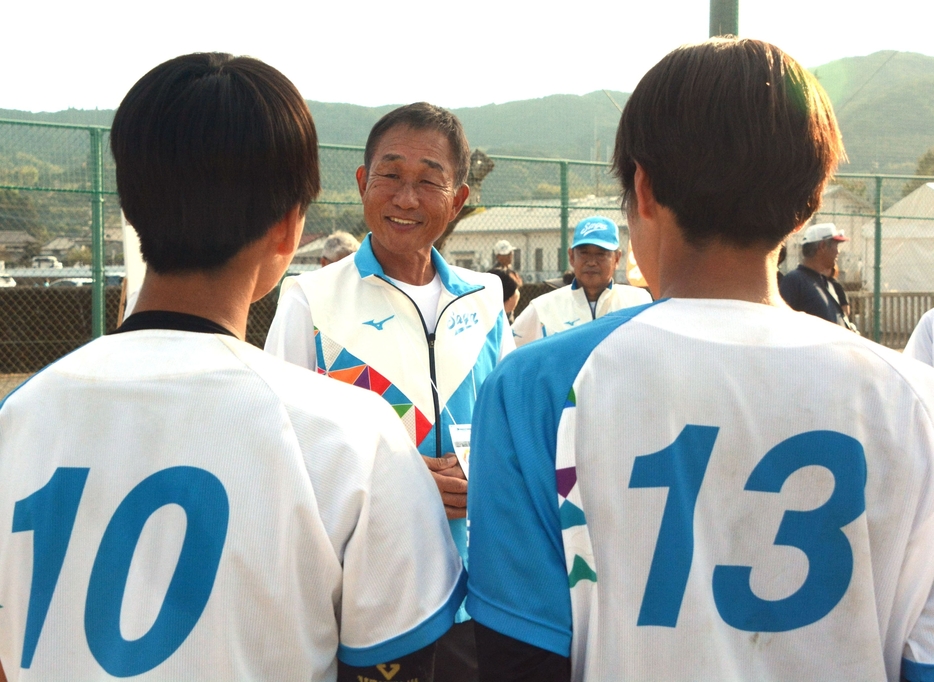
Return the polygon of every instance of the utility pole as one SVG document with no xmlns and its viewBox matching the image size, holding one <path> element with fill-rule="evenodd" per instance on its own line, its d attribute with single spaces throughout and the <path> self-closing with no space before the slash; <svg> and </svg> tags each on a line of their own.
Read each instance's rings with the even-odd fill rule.
<svg viewBox="0 0 934 682">
<path fill-rule="evenodd" d="M 712 37 L 729 35 L 738 36 L 738 6 L 739 0 L 710 0 L 710 13 L 709 36 Z"/>
</svg>

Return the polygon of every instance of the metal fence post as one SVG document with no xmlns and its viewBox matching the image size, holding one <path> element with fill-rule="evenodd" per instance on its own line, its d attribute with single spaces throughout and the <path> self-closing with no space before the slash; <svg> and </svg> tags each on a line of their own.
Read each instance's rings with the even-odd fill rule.
<svg viewBox="0 0 934 682">
<path fill-rule="evenodd" d="M 104 279 L 103 186 L 103 169 L 102 128 L 90 128 L 90 164 L 92 189 L 91 204 L 92 296 L 92 338 L 97 338 L 103 335 L 105 330 Z"/>
<path fill-rule="evenodd" d="M 559 268 L 562 273 L 568 269 L 568 253 L 569 241 L 568 236 L 569 210 L 568 166 L 568 161 L 560 161 L 560 181 L 561 203 L 561 245 L 559 257 Z"/>
<path fill-rule="evenodd" d="M 710 0 L 709 23 L 709 37 L 713 38 L 718 36 L 731 35 L 738 36 L 738 24 L 739 4 L 738 0 Z"/>
<path fill-rule="evenodd" d="M 875 209 L 874 263 L 873 308 L 873 340 L 878 343 L 881 337 L 881 266 L 882 212 L 882 191 L 883 179 L 880 175 L 875 178 L 876 184 Z"/>
</svg>

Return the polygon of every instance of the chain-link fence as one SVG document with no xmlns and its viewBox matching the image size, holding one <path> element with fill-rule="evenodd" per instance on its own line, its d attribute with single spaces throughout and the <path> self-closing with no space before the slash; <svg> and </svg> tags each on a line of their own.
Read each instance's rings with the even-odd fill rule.
<svg viewBox="0 0 934 682">
<path fill-rule="evenodd" d="M 123 268 L 121 222 L 107 128 L 0 120 L 0 261 L 5 264 L 0 273 L 0 375 L 26 375 L 116 325 Z M 476 270 L 487 270 L 497 262 L 494 245 L 504 239 L 513 246 L 512 267 L 523 275 L 527 288 L 523 300 L 543 290 L 542 282 L 562 275 L 567 268 L 567 250 L 575 223 L 596 213 L 619 222 L 626 245 L 625 217 L 620 210 L 617 184 L 606 163 L 484 155 L 475 151 L 471 161 L 471 196 L 454 229 L 439 245 L 449 263 Z M 934 184 L 916 176 L 839 175 L 824 193 L 823 206 L 813 222 L 834 222 L 851 239 L 840 252 L 838 277 L 847 292 L 853 320 L 864 335 L 894 347 L 902 347 L 921 314 L 934 305 Z M 354 174 L 364 155 L 361 147 L 321 145 L 323 193 L 308 211 L 304 238 L 291 271 L 317 268 L 326 236 L 341 229 L 362 238 L 366 231 Z M 261 346 L 274 310 L 275 298 L 272 294 L 252 307 L 247 339 Z M 798 236 L 791 237 L 783 271 L 793 269 L 801 259 Z M 633 272 L 631 263 L 617 273 L 621 282 Z"/>
</svg>

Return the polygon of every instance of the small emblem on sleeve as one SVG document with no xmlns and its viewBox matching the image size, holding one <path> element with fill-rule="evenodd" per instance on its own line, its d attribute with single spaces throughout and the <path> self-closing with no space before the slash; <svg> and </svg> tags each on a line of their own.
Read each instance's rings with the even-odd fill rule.
<svg viewBox="0 0 934 682">
<path fill-rule="evenodd" d="M 565 321 L 564 324 L 569 327 L 573 327 L 574 326 L 580 321 L 578 317 L 577 319 L 569 321 Z"/>
</svg>

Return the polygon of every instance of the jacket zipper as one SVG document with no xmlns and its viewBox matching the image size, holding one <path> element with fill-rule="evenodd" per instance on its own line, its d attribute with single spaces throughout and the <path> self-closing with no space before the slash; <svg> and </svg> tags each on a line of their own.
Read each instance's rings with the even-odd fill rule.
<svg viewBox="0 0 934 682">
<path fill-rule="evenodd" d="M 414 306 L 423 328 L 428 346 L 429 358 L 429 370 L 435 419 L 434 423 L 436 434 L 435 438 L 436 450 L 435 458 L 442 456 L 442 443 L 440 399 L 437 388 L 438 384 L 436 370 L 435 347 L 435 332 L 429 333 L 423 316 L 419 307 L 409 295 L 387 278 L 377 275 L 382 280 L 403 294 Z M 460 295 L 448 302 L 442 309 L 438 315 L 436 323 L 442 318 L 445 311 L 454 303 L 464 297 L 483 290 L 484 286 L 480 287 Z"/>
</svg>

